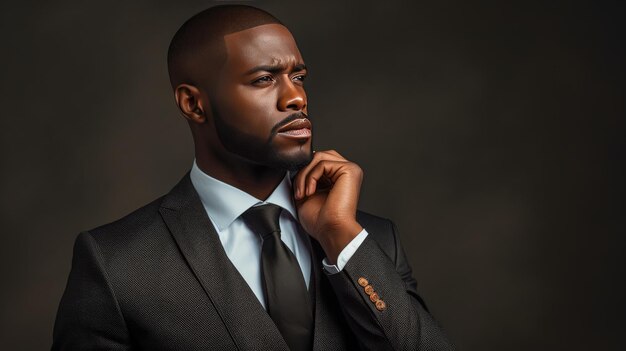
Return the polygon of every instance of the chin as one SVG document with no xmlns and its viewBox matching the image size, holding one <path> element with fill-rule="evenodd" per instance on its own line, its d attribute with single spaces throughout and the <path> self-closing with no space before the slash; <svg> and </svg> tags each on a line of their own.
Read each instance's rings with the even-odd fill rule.
<svg viewBox="0 0 626 351">
<path fill-rule="evenodd" d="M 289 171 L 297 171 L 303 168 L 311 162 L 312 158 L 312 153 L 310 149 L 308 151 L 302 150 L 298 151 L 300 152 L 287 154 L 273 153 L 269 163 L 276 168 L 277 168 Z"/>
</svg>

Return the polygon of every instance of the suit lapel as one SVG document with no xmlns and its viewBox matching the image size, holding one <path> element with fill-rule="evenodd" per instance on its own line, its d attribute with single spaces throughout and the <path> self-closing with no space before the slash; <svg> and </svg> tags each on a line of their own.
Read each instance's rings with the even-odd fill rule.
<svg viewBox="0 0 626 351">
<path fill-rule="evenodd" d="M 160 212 L 185 259 L 210 299 L 237 346 L 239 350 L 288 350 L 287 345 L 275 325 L 243 278 L 226 255 L 216 232 L 206 213 L 198 196 L 187 174 L 163 200 Z"/>
</svg>

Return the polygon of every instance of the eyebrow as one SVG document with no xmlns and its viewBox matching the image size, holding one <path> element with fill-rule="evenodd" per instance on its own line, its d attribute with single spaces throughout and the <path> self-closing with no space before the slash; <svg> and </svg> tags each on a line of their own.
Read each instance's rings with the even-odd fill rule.
<svg viewBox="0 0 626 351">
<path fill-rule="evenodd" d="M 287 70 L 287 66 L 282 64 L 278 64 L 276 65 L 263 65 L 257 66 L 249 70 L 244 74 L 248 75 L 259 71 L 266 71 L 274 74 L 277 73 Z M 296 64 L 294 67 L 292 72 L 297 72 L 302 71 L 307 69 L 306 65 L 303 63 L 299 64 Z"/>
</svg>

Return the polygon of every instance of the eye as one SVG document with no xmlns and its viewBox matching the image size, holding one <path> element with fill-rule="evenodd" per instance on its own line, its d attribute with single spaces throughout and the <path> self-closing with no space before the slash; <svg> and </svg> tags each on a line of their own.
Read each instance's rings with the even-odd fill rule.
<svg viewBox="0 0 626 351">
<path fill-rule="evenodd" d="M 306 79 L 306 75 L 296 75 L 298 76 L 294 76 L 293 79 L 294 80 L 302 82 Z"/>
<path fill-rule="evenodd" d="M 270 76 L 263 76 L 256 79 L 251 83 L 256 84 L 263 84 L 273 82 L 273 78 Z"/>
</svg>

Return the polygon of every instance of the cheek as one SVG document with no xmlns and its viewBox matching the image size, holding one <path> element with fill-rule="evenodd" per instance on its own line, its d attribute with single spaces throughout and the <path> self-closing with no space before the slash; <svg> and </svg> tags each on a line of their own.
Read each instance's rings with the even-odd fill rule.
<svg viewBox="0 0 626 351">
<path fill-rule="evenodd" d="M 271 89 L 250 89 L 245 87 L 237 89 L 232 99 L 228 105 L 227 117 L 234 126 L 251 134 L 267 134 L 275 124 L 279 122 L 276 108 L 275 97 Z"/>
</svg>

